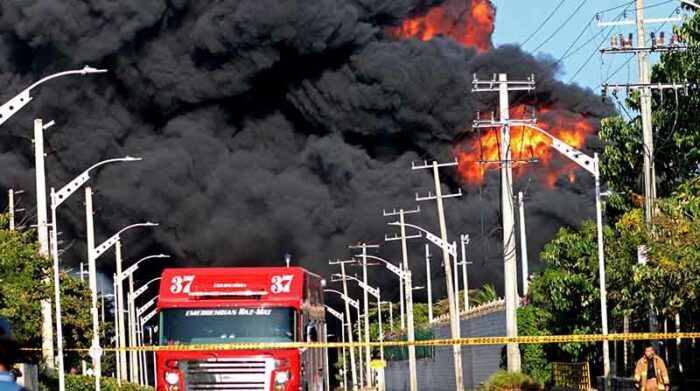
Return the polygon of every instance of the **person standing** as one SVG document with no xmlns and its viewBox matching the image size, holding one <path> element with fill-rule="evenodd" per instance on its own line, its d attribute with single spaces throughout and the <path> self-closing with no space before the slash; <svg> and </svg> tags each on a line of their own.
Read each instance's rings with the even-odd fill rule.
<svg viewBox="0 0 700 391">
<path fill-rule="evenodd" d="M 19 346 L 13 334 L 9 323 L 4 318 L 0 318 L 0 391 L 20 391 L 24 390 L 15 382 L 15 377 L 12 370 L 15 363 L 18 358 L 19 352 Z"/>
<path fill-rule="evenodd" d="M 663 360 L 655 354 L 655 349 L 650 343 L 645 347 L 644 356 L 637 361 L 635 372 L 635 386 L 639 389 L 645 391 L 670 391 L 670 383 L 667 369 Z"/>
</svg>

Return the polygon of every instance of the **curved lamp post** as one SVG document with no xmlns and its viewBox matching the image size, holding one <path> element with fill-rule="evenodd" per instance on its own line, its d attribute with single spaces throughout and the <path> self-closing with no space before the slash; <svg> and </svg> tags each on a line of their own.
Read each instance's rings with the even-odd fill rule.
<svg viewBox="0 0 700 391">
<path fill-rule="evenodd" d="M 603 335 L 608 335 L 607 301 L 605 265 L 604 256 L 604 244 L 602 220 L 602 215 L 600 181 L 599 158 L 597 152 L 592 158 L 572 146 L 565 143 L 546 131 L 538 127 L 524 123 L 523 126 L 533 129 L 543 134 L 552 140 L 552 147 L 561 153 L 570 160 L 594 176 L 595 182 L 595 191 L 596 213 L 597 237 L 599 280 L 602 332 Z M 607 379 L 610 372 L 609 349 L 609 344 L 607 339 L 603 339 L 603 348 L 604 374 Z"/>
<path fill-rule="evenodd" d="M 327 305 L 325 305 L 327 311 L 337 319 L 341 322 L 341 342 L 344 344 L 346 339 L 345 334 L 345 326 L 344 313 L 338 311 Z M 343 346 L 341 350 L 341 354 L 343 358 L 342 368 L 343 374 L 343 389 L 347 391 L 347 371 L 346 352 L 346 348 L 343 344 Z"/>
<path fill-rule="evenodd" d="M 341 281 L 344 279 L 349 279 L 357 282 L 359 286 L 373 296 L 374 296 L 377 301 L 378 318 L 379 336 L 379 342 L 382 343 L 383 341 L 383 334 L 382 321 L 381 306 L 380 287 L 375 288 L 370 286 L 366 284 L 361 280 L 353 276 L 343 275 L 336 273 L 331 276 L 332 281 Z M 380 359 L 384 361 L 384 350 L 383 346 L 380 346 Z M 370 341 L 369 329 L 365 330 L 366 342 Z M 369 362 L 366 364 L 368 369 L 368 373 L 371 373 L 371 367 Z M 368 317 L 368 313 L 364 315 Z"/>
<path fill-rule="evenodd" d="M 118 343 L 120 348 L 126 347 L 126 331 L 124 315 L 124 296 L 123 281 L 128 278 L 129 282 L 129 292 L 133 294 L 133 274 L 138 268 L 141 262 L 149 259 L 158 258 L 169 258 L 169 255 L 161 254 L 147 256 L 142 258 L 138 261 L 122 272 L 122 266 L 121 251 L 119 251 L 116 261 L 118 274 L 116 276 L 119 316 L 118 320 L 119 324 L 117 337 L 119 342 Z M 133 304 L 128 300 L 126 307 L 129 321 L 129 341 L 132 346 L 135 337 L 133 329 L 136 319 Z M 120 367 L 122 369 L 118 376 L 123 380 L 126 380 L 128 374 L 126 364 L 127 358 L 126 351 L 120 349 L 119 353 Z M 134 351 L 129 353 L 132 364 L 135 359 Z M 132 371 L 132 382 L 133 380 L 133 369 Z"/>
<path fill-rule="evenodd" d="M 353 299 L 341 292 L 333 289 L 325 288 L 324 292 L 336 293 L 343 299 L 346 305 L 346 309 L 345 314 L 347 319 L 345 323 L 347 328 L 348 336 L 348 340 L 351 344 L 353 341 L 352 325 L 351 316 L 349 310 L 349 306 L 353 307 L 357 310 L 358 318 L 358 326 L 360 322 L 359 313 L 360 315 L 360 307 L 358 301 Z M 353 358 L 351 361 L 351 373 L 353 381 L 352 389 L 354 390 L 357 389 L 357 373 L 358 373 L 355 360 Z M 354 348 L 350 348 L 351 357 L 355 358 L 354 357 Z M 360 371 L 360 379 L 362 376 L 362 371 Z M 362 383 L 362 380 L 359 381 Z M 359 326 L 358 329 L 359 332 Z"/>
<path fill-rule="evenodd" d="M 97 69 L 86 65 L 84 68 L 77 70 L 72 70 L 60 72 L 47 76 L 34 83 L 30 86 L 5 103 L 0 108 L 0 126 L 34 98 L 30 95 L 31 90 L 35 88 L 39 85 L 55 78 L 71 75 L 83 75 L 101 73 L 106 73 L 107 69 Z"/>
<path fill-rule="evenodd" d="M 103 351 L 100 346 L 99 333 L 99 322 L 97 314 L 96 272 L 96 259 L 111 247 L 119 242 L 120 235 L 127 230 L 138 227 L 152 227 L 159 224 L 149 222 L 134 224 L 125 227 L 96 247 L 94 247 L 94 232 L 92 204 L 92 190 L 88 187 L 86 190 L 86 207 L 88 254 L 90 278 L 90 286 L 92 293 L 92 308 L 91 306 L 93 329 L 93 340 L 90 349 L 90 354 L 93 360 L 93 369 L 95 376 L 95 385 L 96 391 L 101 391 L 101 358 Z"/>
<path fill-rule="evenodd" d="M 53 187 L 50 189 L 50 196 L 52 227 L 51 236 L 54 282 L 55 308 L 56 323 L 57 355 L 59 391 L 65 391 L 65 377 L 63 339 L 62 320 L 61 313 L 62 311 L 61 306 L 59 258 L 57 238 L 58 234 L 56 210 L 64 201 L 90 179 L 90 171 L 99 167 L 110 163 L 139 161 L 143 159 L 128 156 L 121 158 L 108 159 L 97 163 L 87 169 L 67 184 L 61 188 L 57 193 Z"/>
</svg>

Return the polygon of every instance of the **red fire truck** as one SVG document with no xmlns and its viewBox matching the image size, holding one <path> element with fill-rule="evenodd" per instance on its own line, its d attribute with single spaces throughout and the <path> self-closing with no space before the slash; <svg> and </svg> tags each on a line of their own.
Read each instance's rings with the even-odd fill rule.
<svg viewBox="0 0 700 391">
<path fill-rule="evenodd" d="M 159 341 L 161 346 L 194 345 L 212 345 L 210 350 L 166 350 L 156 352 L 158 391 L 220 390 L 311 391 L 324 390 L 327 373 L 326 349 L 316 348 L 293 349 L 217 350 L 215 345 L 246 343 L 307 342 L 325 342 L 325 313 L 322 278 L 299 267 L 256 267 L 252 268 L 195 268 L 165 269 L 162 275 L 158 302 L 159 318 Z"/>
</svg>

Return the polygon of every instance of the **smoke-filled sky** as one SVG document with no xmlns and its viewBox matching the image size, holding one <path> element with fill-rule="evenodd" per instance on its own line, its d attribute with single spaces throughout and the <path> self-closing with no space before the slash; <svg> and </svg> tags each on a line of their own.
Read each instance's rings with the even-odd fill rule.
<svg viewBox="0 0 700 391">
<path fill-rule="evenodd" d="M 446 33 L 425 41 L 393 33 L 407 19 L 420 18 L 438 7 L 466 10 L 484 0 L 364 0 L 231 0 L 57 1 L 0 1 L 0 80 L 6 87 L 0 95 L 3 102 L 43 75 L 88 64 L 109 69 L 109 74 L 57 79 L 38 88 L 31 103 L 0 128 L 0 189 L 17 188 L 26 190 L 20 205 L 32 211 L 34 170 L 31 130 L 33 117 L 57 121 L 46 133 L 48 185 L 59 187 L 99 160 L 127 155 L 143 157 L 143 162 L 107 166 L 92 177 L 98 243 L 127 224 L 149 220 L 161 223 L 157 229 L 142 228 L 123 235 L 124 257 L 133 260 L 157 251 L 172 254 L 177 266 L 240 265 L 281 265 L 284 252 L 292 252 L 295 262 L 326 276 L 335 271 L 327 265 L 328 258 L 349 258 L 348 245 L 363 241 L 382 244 L 379 255 L 398 261 L 398 242 L 384 243 L 384 234 L 394 235 L 381 211 L 395 207 L 416 208 L 415 193 L 426 194 L 434 186 L 430 171 L 411 171 L 411 161 L 453 160 L 455 151 L 472 138 L 471 123 L 477 112 L 494 110 L 496 96 L 471 94 L 472 73 L 488 79 L 493 73 L 506 72 L 512 80 L 535 74 L 538 90 L 525 97 L 513 95 L 513 100 L 550 108 L 598 126 L 598 119 L 612 110 L 589 91 L 558 82 L 551 62 L 528 56 L 512 45 L 479 52 Z M 489 282 L 501 286 L 502 266 L 498 172 L 487 171 L 482 185 L 463 180 L 452 167 L 441 170 L 445 193 L 463 190 L 465 196 L 445 201 L 450 238 L 457 241 L 460 233 L 470 233 L 470 287 Z M 527 220 L 529 254 L 535 268 L 538 251 L 561 228 L 593 217 L 592 182 L 583 174 L 571 183 L 564 175 L 550 188 L 545 179 L 549 172 L 545 165 L 531 165 L 516 177 L 515 191 L 528 189 Z M 58 212 L 65 266 L 78 263 L 85 255 L 83 195 L 80 191 Z M 437 233 L 437 215 L 432 202 L 422 202 L 420 212 L 407 220 Z M 423 241 L 413 240 L 410 250 L 416 283 L 424 279 Z M 369 279 L 372 284 L 396 286 L 389 272 L 378 271 Z M 100 265 L 111 274 L 111 254 L 104 255 Z M 440 262 L 433 262 L 435 278 L 442 278 Z M 600 147 L 590 135 L 587 147 Z"/>
</svg>

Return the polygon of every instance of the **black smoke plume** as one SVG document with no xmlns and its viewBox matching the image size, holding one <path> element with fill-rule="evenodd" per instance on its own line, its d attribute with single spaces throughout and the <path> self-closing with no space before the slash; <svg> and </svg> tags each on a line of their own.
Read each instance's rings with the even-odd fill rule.
<svg viewBox="0 0 700 391">
<path fill-rule="evenodd" d="M 107 75 L 60 78 L 34 90 L 35 100 L 0 128 L 0 189 L 25 189 L 21 204 L 31 212 L 34 179 L 31 134 L 32 118 L 57 121 L 46 134 L 49 185 L 59 187 L 96 161 L 127 155 L 144 157 L 143 162 L 108 166 L 95 173 L 90 183 L 95 190 L 96 226 L 98 243 L 127 224 L 149 220 L 160 222 L 159 229 L 140 229 L 124 235 L 125 257 L 132 260 L 159 250 L 173 255 L 176 266 L 243 265 L 281 265 L 284 252 L 292 253 L 296 262 L 326 276 L 330 274 L 328 259 L 351 257 L 347 245 L 363 241 L 382 244 L 381 255 L 398 262 L 398 243 L 384 243 L 384 236 L 396 231 L 381 213 L 394 207 L 415 208 L 415 192 L 426 193 L 434 184 L 430 171 L 411 171 L 411 161 L 452 160 L 453 145 L 469 137 L 476 111 L 495 108 L 495 97 L 470 93 L 473 73 L 489 79 L 493 73 L 506 72 L 514 79 L 535 74 L 537 82 L 536 100 L 597 119 L 611 112 L 592 92 L 556 81 L 553 60 L 529 57 L 516 47 L 505 46 L 480 54 L 443 36 L 426 42 L 388 37 L 384 30 L 440 4 L 442 0 L 145 0 L 141 1 L 10 0 L 0 1 L 0 80 L 4 85 L 3 102 L 45 74 L 89 65 L 110 69 Z M 498 175 L 489 173 L 482 188 L 464 184 L 453 169 L 442 170 L 445 193 L 464 188 L 464 197 L 446 201 L 450 237 L 470 233 L 471 286 L 501 281 Z M 562 225 L 578 225 L 583 217 L 592 217 L 591 183 L 583 174 L 573 185 L 564 180 L 554 191 L 542 185 L 537 174 L 547 168 L 537 166 L 515 184 L 517 189 L 528 187 L 531 200 L 527 207 L 531 260 Z M 64 265 L 78 263 L 85 255 L 83 192 L 79 192 L 59 212 Z M 421 203 L 421 214 L 409 216 L 410 221 L 437 233 L 437 217 L 433 203 Z M 424 279 L 423 241 L 412 241 L 411 252 L 417 283 Z M 378 285 L 395 286 L 388 274 L 379 271 L 370 279 Z M 113 263 L 105 257 L 100 264 L 109 273 Z M 435 279 L 441 278 L 439 262 L 433 262 Z"/>
</svg>

